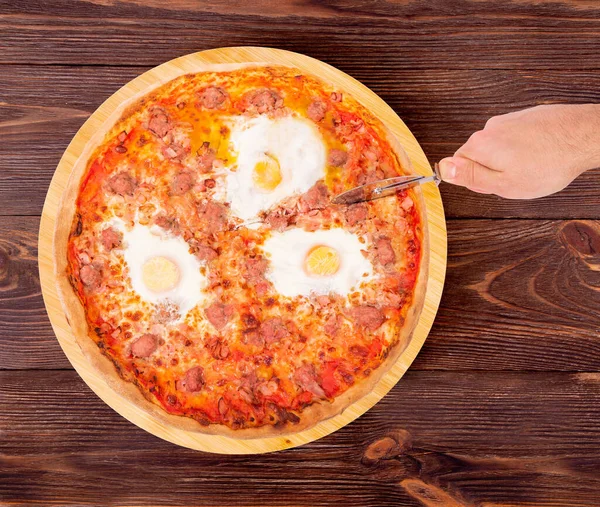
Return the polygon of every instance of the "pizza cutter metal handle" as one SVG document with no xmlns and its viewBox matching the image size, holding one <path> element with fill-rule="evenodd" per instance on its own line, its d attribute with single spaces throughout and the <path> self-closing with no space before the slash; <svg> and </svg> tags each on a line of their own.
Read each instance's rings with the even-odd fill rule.
<svg viewBox="0 0 600 507">
<path fill-rule="evenodd" d="M 438 164 L 435 162 L 433 176 L 405 176 L 385 179 L 363 185 L 350 190 L 336 196 L 332 201 L 333 204 L 351 204 L 380 198 L 395 194 L 399 190 L 430 182 L 434 182 L 437 186 L 442 181 Z"/>
</svg>

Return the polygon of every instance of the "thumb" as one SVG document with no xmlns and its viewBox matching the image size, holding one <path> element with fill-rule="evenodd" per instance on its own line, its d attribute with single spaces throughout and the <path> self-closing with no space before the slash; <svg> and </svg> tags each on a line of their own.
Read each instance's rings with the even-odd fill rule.
<svg viewBox="0 0 600 507">
<path fill-rule="evenodd" d="M 476 192 L 483 193 L 494 193 L 500 188 L 502 173 L 489 168 L 467 158 L 459 156 L 444 158 L 438 163 L 443 181 L 453 184 L 466 187 Z"/>
</svg>

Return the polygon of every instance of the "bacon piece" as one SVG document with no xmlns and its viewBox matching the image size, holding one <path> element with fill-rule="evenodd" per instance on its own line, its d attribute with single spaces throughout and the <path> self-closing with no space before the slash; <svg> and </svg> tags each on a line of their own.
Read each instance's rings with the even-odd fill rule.
<svg viewBox="0 0 600 507">
<path fill-rule="evenodd" d="M 337 167 L 341 167 L 345 165 L 347 161 L 349 156 L 347 152 L 339 149 L 330 149 L 328 156 L 328 163 L 333 166 Z"/>
<path fill-rule="evenodd" d="M 133 342 L 131 346 L 131 351 L 132 355 L 136 357 L 145 358 L 149 356 L 158 348 L 158 343 L 159 337 L 153 334 L 148 333 L 143 335 Z"/>
<path fill-rule="evenodd" d="M 270 396 L 274 394 L 278 390 L 279 386 L 278 382 L 272 379 L 268 381 L 264 381 L 258 384 L 254 390 L 256 392 L 264 396 Z"/>
<path fill-rule="evenodd" d="M 310 392 L 318 398 L 326 398 L 325 393 L 320 384 L 314 365 L 305 365 L 295 370 L 293 377 L 296 383 L 304 390 Z"/>
<path fill-rule="evenodd" d="M 378 308 L 368 305 L 354 306 L 350 311 L 350 315 L 358 326 L 362 327 L 371 332 L 377 330 L 383 323 L 385 319 L 384 314 Z"/>
<path fill-rule="evenodd" d="M 158 137 L 161 138 L 165 137 L 173 128 L 173 126 L 166 111 L 162 108 L 158 107 L 153 107 L 150 113 L 151 115 L 148 125 L 148 129 Z"/>
<path fill-rule="evenodd" d="M 204 142 L 201 146 L 196 153 L 197 157 L 196 158 L 199 170 L 204 173 L 211 172 L 213 169 L 213 164 L 216 159 L 216 151 L 210 147 L 210 142 Z"/>
<path fill-rule="evenodd" d="M 107 251 L 109 251 L 120 246 L 122 239 L 122 234 L 111 227 L 104 229 L 101 233 L 101 240 L 102 244 Z"/>
<path fill-rule="evenodd" d="M 82 282 L 88 289 L 93 290 L 98 289 L 102 281 L 102 275 L 101 270 L 97 268 L 90 264 L 87 264 L 82 267 L 79 272 L 80 278 Z"/>
<path fill-rule="evenodd" d="M 211 305 L 205 309 L 205 314 L 210 323 L 218 330 L 221 330 L 230 320 L 234 313 L 234 309 L 233 305 L 225 304 L 216 302 Z"/>
<path fill-rule="evenodd" d="M 182 158 L 184 158 L 188 150 L 183 146 L 177 143 L 172 143 L 162 150 L 165 157 L 172 160 L 181 161 Z"/>
<path fill-rule="evenodd" d="M 162 324 L 166 324 L 180 318 L 180 313 L 179 308 L 176 304 L 169 302 L 164 302 L 157 305 L 155 309 L 155 318 L 158 323 Z"/>
<path fill-rule="evenodd" d="M 368 348 L 365 347 L 361 345 L 353 345 L 349 348 L 350 352 L 353 356 L 357 356 L 365 358 L 368 356 L 369 352 Z"/>
<path fill-rule="evenodd" d="M 180 172 L 176 174 L 173 180 L 171 188 L 171 193 L 174 195 L 182 195 L 189 191 L 193 187 L 194 183 L 194 178 L 192 174 L 188 172 Z"/>
<path fill-rule="evenodd" d="M 384 236 L 383 236 L 375 241 L 376 254 L 377 260 L 384 266 L 389 264 L 395 262 L 396 258 L 396 254 L 392 247 L 390 239 Z"/>
<path fill-rule="evenodd" d="M 315 100 L 308 105 L 307 113 L 308 117 L 314 121 L 319 122 L 323 120 L 325 116 L 327 109 L 327 104 L 320 100 Z"/>
<path fill-rule="evenodd" d="M 258 326 L 258 321 L 254 315 L 250 313 L 245 313 L 241 315 L 241 320 L 245 327 L 250 328 L 254 328 Z"/>
<path fill-rule="evenodd" d="M 247 387 L 243 386 L 238 388 L 238 392 L 241 399 L 247 403 L 251 405 L 255 405 L 258 401 L 254 395 L 254 393 Z"/>
<path fill-rule="evenodd" d="M 218 359 L 224 360 L 229 356 L 230 352 L 228 345 L 221 340 L 215 336 L 208 342 L 206 346 L 210 351 L 213 358 Z"/>
<path fill-rule="evenodd" d="M 220 87 L 211 86 L 206 88 L 200 92 L 200 100 L 204 108 L 209 109 L 216 109 L 221 107 L 227 98 L 228 96 L 225 90 Z"/>
<path fill-rule="evenodd" d="M 137 181 L 128 173 L 124 171 L 118 173 L 111 177 L 108 181 L 108 186 L 111 191 L 116 194 L 123 195 L 121 196 L 127 195 L 132 196 L 134 192 L 137 187 Z"/>
</svg>

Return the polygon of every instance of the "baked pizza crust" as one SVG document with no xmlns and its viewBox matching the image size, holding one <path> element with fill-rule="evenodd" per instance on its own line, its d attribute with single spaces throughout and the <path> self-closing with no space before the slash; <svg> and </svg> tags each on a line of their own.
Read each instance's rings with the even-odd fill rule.
<svg viewBox="0 0 600 507">
<path fill-rule="evenodd" d="M 421 253 L 419 272 L 413 294 L 413 300 L 396 344 L 386 358 L 369 377 L 349 388 L 331 402 L 324 400 L 317 401 L 302 410 L 299 423 L 280 426 L 267 425 L 256 428 L 233 429 L 221 424 L 203 425 L 189 417 L 169 414 L 158 405 L 147 399 L 135 383 L 123 379 L 119 373 L 119 366 L 101 352 L 96 343 L 89 335 L 91 331 L 87 324 L 84 308 L 70 283 L 67 266 L 67 247 L 76 209 L 76 202 L 82 178 L 86 170 L 89 158 L 118 120 L 135 108 L 139 99 L 173 79 L 169 78 L 141 92 L 127 101 L 104 121 L 104 129 L 100 129 L 89 142 L 74 166 L 59 206 L 54 234 L 54 248 L 53 255 L 58 294 L 67 319 L 77 343 L 92 366 L 112 390 L 163 424 L 181 430 L 224 436 L 239 439 L 251 439 L 289 435 L 308 429 L 323 421 L 334 417 L 371 392 L 380 380 L 396 363 L 409 343 L 423 307 L 427 285 L 429 261 L 429 238 L 424 198 L 420 188 L 415 188 L 420 213 Z M 240 64 L 212 64 L 197 72 L 216 72 L 231 71 L 252 67 L 272 66 L 272 64 L 255 62 Z M 411 173 L 412 169 L 409 157 L 390 131 L 386 128 L 387 138 L 402 168 Z"/>
</svg>

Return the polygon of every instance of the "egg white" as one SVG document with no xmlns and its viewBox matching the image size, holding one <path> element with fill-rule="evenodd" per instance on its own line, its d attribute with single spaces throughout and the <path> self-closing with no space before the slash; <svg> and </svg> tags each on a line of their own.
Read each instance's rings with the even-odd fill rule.
<svg viewBox="0 0 600 507">
<path fill-rule="evenodd" d="M 260 211 L 268 209 L 279 201 L 289 196 L 306 192 L 319 180 L 325 177 L 326 159 L 326 147 L 318 130 L 310 121 L 292 116 L 275 119 L 262 115 L 255 118 L 239 117 L 233 120 L 231 125 L 230 144 L 236 154 L 237 166 L 231 168 L 226 177 L 225 200 L 230 201 L 232 213 L 244 220 L 255 217 Z M 254 167 L 267 156 L 273 156 L 279 163 L 282 180 L 274 190 L 267 192 L 257 187 L 253 179 Z"/>
<path fill-rule="evenodd" d="M 280 233 L 274 232 L 264 243 L 262 248 L 270 264 L 266 275 L 273 285 L 277 292 L 284 296 L 293 297 L 301 295 L 326 295 L 332 293 L 344 296 L 358 289 L 361 282 L 370 280 L 373 276 L 373 267 L 370 261 L 365 258 L 360 251 L 366 247 L 360 241 L 358 236 L 341 228 L 336 228 L 327 230 L 307 231 L 300 229 L 290 229 Z M 331 276 L 321 276 L 308 274 L 304 269 L 305 259 L 312 248 L 322 245 L 335 249 L 341 260 L 339 270 Z"/>
<path fill-rule="evenodd" d="M 144 300 L 154 304 L 168 302 L 177 305 L 182 318 L 195 306 L 205 301 L 207 297 L 204 290 L 207 285 L 207 279 L 201 272 L 202 263 L 189 252 L 189 246 L 182 238 L 170 236 L 159 227 L 148 227 L 137 224 L 130 230 L 126 230 L 123 224 L 116 221 L 112 225 L 123 233 L 123 254 L 131 282 L 132 289 Z M 156 257 L 165 257 L 174 263 L 179 271 L 179 279 L 176 285 L 170 290 L 159 292 L 152 291 L 144 283 L 142 273 L 142 267 L 149 260 Z"/>
</svg>

